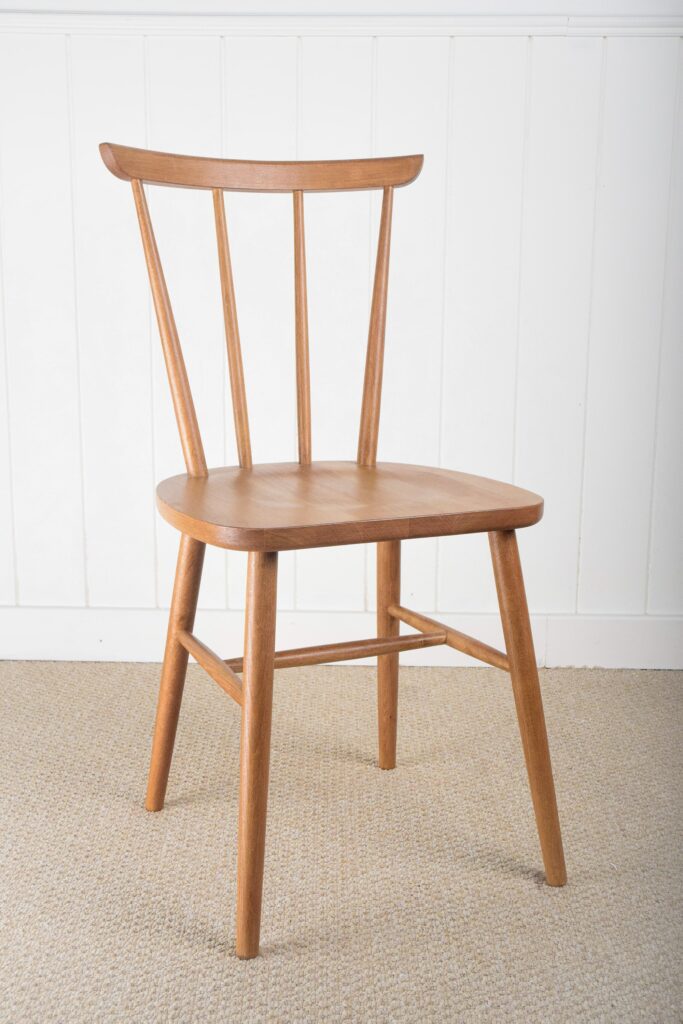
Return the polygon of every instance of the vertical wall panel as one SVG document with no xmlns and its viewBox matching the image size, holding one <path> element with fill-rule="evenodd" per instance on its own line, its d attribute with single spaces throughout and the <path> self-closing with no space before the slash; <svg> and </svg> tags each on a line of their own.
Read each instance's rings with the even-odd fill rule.
<svg viewBox="0 0 683 1024">
<path fill-rule="evenodd" d="M 376 155 L 425 153 L 423 171 L 415 183 L 395 193 L 384 382 L 379 445 L 379 459 L 430 465 L 438 464 L 439 454 L 443 308 L 450 39 L 444 38 L 380 38 L 377 43 Z M 403 589 L 423 608 L 433 608 L 436 589 L 436 540 L 403 544 Z M 413 73 L 405 75 L 408 65 Z"/>
<path fill-rule="evenodd" d="M 109 174 L 99 155 L 98 144 L 105 140 L 140 146 L 145 145 L 144 56 L 141 38 L 113 37 L 77 37 L 70 39 L 70 51 L 76 268 L 81 365 L 87 577 L 91 605 L 111 607 L 138 607 L 155 605 L 155 562 L 151 388 L 147 279 L 131 188 Z"/>
<path fill-rule="evenodd" d="M 227 376 L 212 200 L 208 191 L 149 187 L 152 215 L 193 393 L 209 467 L 224 464 Z M 221 51 L 219 38 L 181 37 L 153 37 L 148 40 L 148 135 L 151 148 L 202 155 L 216 155 L 222 147 Z M 161 352 L 154 322 L 153 353 L 155 433 L 155 467 L 158 480 L 185 470 Z M 200 607 L 222 607 L 226 605 L 225 556 L 219 549 L 208 548 L 200 596 Z M 179 535 L 158 517 L 158 591 L 161 604 L 169 603 Z"/>
<path fill-rule="evenodd" d="M 288 195 L 253 195 L 234 193 L 225 196 L 245 373 L 253 457 L 256 462 L 296 460 L 296 393 L 295 372 L 292 196 Z M 296 38 L 229 38 L 225 40 L 225 155 L 232 158 L 275 159 L 296 159 L 297 121 L 297 39 Z M 243 608 L 246 582 L 246 556 L 239 553 L 228 554 L 228 590 L 230 607 Z M 280 556 L 277 606 L 290 609 L 294 603 L 294 553 L 288 551 Z M 228 459 L 235 462 L 234 430 L 230 413 Z"/>
<path fill-rule="evenodd" d="M 604 120 L 596 229 L 582 523 L 578 602 L 580 611 L 636 613 L 645 610 L 650 499 L 654 437 L 658 346 L 659 342 L 676 73 L 677 43 L 674 39 L 642 39 L 614 38 L 607 41 Z"/>
<path fill-rule="evenodd" d="M 57 35 L 35 36 L 1 35 L 0 40 L 0 120 L 2 219 L 2 252 L 10 413 L 19 603 L 33 605 L 81 605 L 86 604 L 77 343 L 74 298 L 71 173 L 65 37 Z"/>
<path fill-rule="evenodd" d="M 369 282 L 368 240 L 370 201 L 367 193 L 313 194 L 306 197 L 306 212 L 310 323 L 313 459 L 355 458 L 356 451 L 369 312 Z M 300 158 L 349 158 L 367 155 L 372 149 L 372 40 L 364 38 L 310 38 L 302 40 L 300 143 Z M 297 607 L 364 608 L 364 547 L 354 545 L 345 550 L 329 549 L 297 554 Z"/>
<path fill-rule="evenodd" d="M 435 465 L 439 452 L 439 402 L 441 375 L 444 240 L 445 234 L 447 131 L 449 70 L 449 39 L 432 39 L 379 38 L 377 45 L 376 155 L 425 153 L 425 164 L 415 184 L 395 190 L 384 385 L 379 450 L 381 459 Z"/>
<path fill-rule="evenodd" d="M 599 116 L 603 40 L 540 37 L 533 40 L 527 163 L 522 233 L 514 476 L 515 482 L 544 496 L 545 516 L 539 527 L 521 533 L 526 583 L 532 607 L 548 612 L 572 612 L 575 605 L 580 513 L 583 433 Z"/>
<path fill-rule="evenodd" d="M 0 449 L 0 605 L 13 605 L 17 602 L 16 579 L 16 572 L 14 556 L 14 522 L 12 492 L 12 474 L 10 444 L 9 401 L 9 383 L 7 379 L 7 355 L 4 326 L 4 307 L 2 261 L 2 195 L 0 191 L 0 379 Z"/>
<path fill-rule="evenodd" d="M 525 111 L 529 42 L 524 38 L 462 38 L 455 41 L 449 176 L 449 191 L 441 462 L 444 467 L 510 480 L 513 464 L 516 347 L 522 183 L 525 148 Z M 448 539 L 440 542 L 439 607 L 444 610 L 491 611 L 495 606 L 495 592 L 485 536 Z"/>
<path fill-rule="evenodd" d="M 683 43 L 679 42 L 678 92 L 675 127 L 676 132 L 668 220 L 668 236 L 662 331 L 655 470 L 653 482 L 648 612 L 664 614 L 681 614 L 683 610 L 683 272 L 683 52 Z"/>
</svg>

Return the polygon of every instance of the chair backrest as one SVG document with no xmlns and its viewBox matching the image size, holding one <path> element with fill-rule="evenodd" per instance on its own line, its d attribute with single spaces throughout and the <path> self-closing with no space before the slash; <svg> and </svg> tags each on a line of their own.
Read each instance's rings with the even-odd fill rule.
<svg viewBox="0 0 683 1024">
<path fill-rule="evenodd" d="M 293 194 L 297 408 L 299 463 L 308 465 L 312 459 L 309 355 L 303 193 L 307 191 L 335 191 L 383 189 L 383 196 L 369 328 L 357 460 L 360 465 L 373 466 L 376 460 L 382 382 L 393 189 L 412 182 L 422 170 L 422 155 L 335 161 L 262 162 L 206 158 L 169 154 L 104 143 L 99 146 L 104 163 L 116 177 L 131 181 L 177 423 L 187 470 L 192 477 L 208 475 L 204 451 L 177 330 L 145 196 L 144 183 L 212 190 L 232 402 L 240 467 L 250 468 L 252 460 L 247 404 L 223 191 L 289 192 Z"/>
</svg>

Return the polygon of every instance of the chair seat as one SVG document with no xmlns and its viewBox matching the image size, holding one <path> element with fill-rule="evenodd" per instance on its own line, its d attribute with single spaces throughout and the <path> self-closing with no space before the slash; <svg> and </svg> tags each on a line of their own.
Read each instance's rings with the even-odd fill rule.
<svg viewBox="0 0 683 1024">
<path fill-rule="evenodd" d="M 318 462 L 308 465 L 293 463 L 261 464 L 249 469 L 234 467 L 211 469 L 206 477 L 192 477 L 184 474 L 166 479 L 157 487 L 157 503 L 162 516 L 182 533 L 216 546 L 245 551 L 272 551 L 522 528 L 540 521 L 544 500 L 532 492 L 490 479 L 437 468 L 380 462 L 374 467 L 364 467 L 352 462 Z"/>
</svg>

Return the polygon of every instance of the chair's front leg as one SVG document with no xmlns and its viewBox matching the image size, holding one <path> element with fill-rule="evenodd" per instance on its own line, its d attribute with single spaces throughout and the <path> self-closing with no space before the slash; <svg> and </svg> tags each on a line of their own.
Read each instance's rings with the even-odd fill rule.
<svg viewBox="0 0 683 1024">
<path fill-rule="evenodd" d="M 193 627 L 205 553 L 205 544 L 183 534 L 181 538 L 172 600 L 169 616 L 167 638 L 161 677 L 145 806 L 149 811 L 158 811 L 163 808 L 188 662 L 188 651 L 176 640 L 179 630 L 191 631 Z"/>
<path fill-rule="evenodd" d="M 379 765 L 381 769 L 393 769 L 396 765 L 399 653 L 391 653 L 378 656 L 377 694 Z M 400 541 L 386 541 L 377 543 L 377 632 L 380 637 L 399 636 L 400 622 L 388 614 L 387 609 L 392 604 L 400 605 L 400 562 L 401 556 Z"/>
<path fill-rule="evenodd" d="M 236 953 L 241 958 L 246 959 L 258 956 L 263 882 L 270 749 L 276 611 L 277 553 L 249 553 L 248 564 L 241 732 L 238 845 Z"/>
<path fill-rule="evenodd" d="M 493 565 L 514 696 L 547 881 L 552 887 L 566 884 L 566 873 L 558 812 L 539 681 L 524 585 L 515 531 L 498 531 L 489 534 Z"/>
</svg>

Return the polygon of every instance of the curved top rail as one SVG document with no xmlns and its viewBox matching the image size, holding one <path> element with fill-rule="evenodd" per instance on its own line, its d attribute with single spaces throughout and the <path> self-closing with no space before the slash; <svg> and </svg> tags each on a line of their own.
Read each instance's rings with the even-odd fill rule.
<svg viewBox="0 0 683 1024">
<path fill-rule="evenodd" d="M 197 157 L 165 153 L 102 142 L 99 148 L 103 161 L 112 174 L 123 180 L 139 180 L 153 184 L 197 188 L 262 192 L 317 191 L 343 191 L 403 186 L 413 181 L 421 171 L 424 156 L 416 155 L 350 160 L 267 162 Z"/>
</svg>

